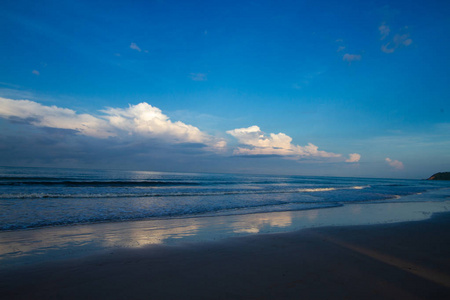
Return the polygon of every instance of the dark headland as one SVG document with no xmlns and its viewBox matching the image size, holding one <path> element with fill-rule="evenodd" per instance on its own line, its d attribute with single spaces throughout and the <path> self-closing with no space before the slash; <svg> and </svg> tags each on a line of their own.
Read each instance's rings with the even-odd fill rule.
<svg viewBox="0 0 450 300">
<path fill-rule="evenodd" d="M 428 178 L 427 180 L 450 180 L 450 172 L 441 172 L 437 173 Z"/>
</svg>

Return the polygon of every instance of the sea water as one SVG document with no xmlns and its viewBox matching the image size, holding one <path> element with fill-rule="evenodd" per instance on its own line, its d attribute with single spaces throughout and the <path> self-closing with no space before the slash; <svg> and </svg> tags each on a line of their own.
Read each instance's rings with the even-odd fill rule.
<svg viewBox="0 0 450 300">
<path fill-rule="evenodd" d="M 240 215 L 257 213 L 307 210 L 334 207 L 357 203 L 362 204 L 385 202 L 424 201 L 419 197 L 413 198 L 404 196 L 427 193 L 426 201 L 442 201 L 449 200 L 448 193 L 431 193 L 434 191 L 449 190 L 450 182 L 419 180 L 325 177 L 253 175 L 231 174 L 168 173 L 164 172 L 41 168 L 24 168 L 0 167 L 0 231 L 7 231 L 78 224 L 97 223 L 150 219 L 185 218 L 204 216 Z"/>
</svg>

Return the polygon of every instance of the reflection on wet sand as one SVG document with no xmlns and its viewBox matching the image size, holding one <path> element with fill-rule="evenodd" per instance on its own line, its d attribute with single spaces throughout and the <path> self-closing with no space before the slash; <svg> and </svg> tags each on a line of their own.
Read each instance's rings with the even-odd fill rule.
<svg viewBox="0 0 450 300">
<path fill-rule="evenodd" d="M 300 211 L 294 211 L 240 215 L 178 219 L 150 220 L 57 227 L 18 231 L 0 232 L 0 260 L 3 266 L 10 266 L 61 258 L 66 258 L 86 255 L 114 248 L 133 248 L 159 244 L 169 245 L 184 242 L 210 241 L 249 234 L 287 232 L 311 227 L 345 225 L 363 225 L 416 220 L 421 220 L 429 217 L 433 212 L 448 211 L 450 200 L 441 202 L 426 202 L 362 204 L 347 205 L 341 207 Z"/>
<path fill-rule="evenodd" d="M 291 212 L 286 212 L 282 214 L 272 215 L 263 215 L 259 214 L 247 215 L 245 219 L 244 224 L 240 223 L 234 224 L 234 228 L 233 232 L 238 233 L 259 233 L 263 227 L 287 227 L 291 225 L 292 221 Z"/>
</svg>

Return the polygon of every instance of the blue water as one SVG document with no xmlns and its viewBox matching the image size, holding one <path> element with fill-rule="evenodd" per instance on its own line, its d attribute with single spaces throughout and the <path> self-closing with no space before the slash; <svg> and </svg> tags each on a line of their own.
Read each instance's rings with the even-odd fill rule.
<svg viewBox="0 0 450 300">
<path fill-rule="evenodd" d="M 428 192 L 439 189 L 449 188 L 450 182 L 415 180 L 320 177 L 222 174 L 166 173 L 160 172 L 95 170 L 0 167 L 0 230 L 15 230 L 48 226 L 158 218 L 181 218 L 199 216 L 209 216 L 312 209 L 341 206 L 348 203 L 399 202 L 404 201 L 403 196 Z M 431 201 L 449 200 L 436 197 L 429 199 Z"/>
</svg>

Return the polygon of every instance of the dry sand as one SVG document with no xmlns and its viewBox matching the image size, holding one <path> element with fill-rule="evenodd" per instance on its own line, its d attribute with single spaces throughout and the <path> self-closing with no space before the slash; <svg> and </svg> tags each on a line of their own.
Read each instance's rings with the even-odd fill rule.
<svg viewBox="0 0 450 300">
<path fill-rule="evenodd" d="M 281 233 L 232 238 L 217 242 L 183 244 L 175 246 L 151 246 L 140 249 L 121 250 L 85 258 L 34 265 L 0 271 L 0 298 L 5 299 L 450 299 L 450 213 L 441 213 L 425 221 L 380 225 L 317 228 L 288 233 Z"/>
</svg>

